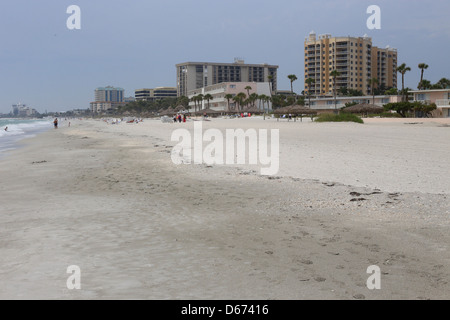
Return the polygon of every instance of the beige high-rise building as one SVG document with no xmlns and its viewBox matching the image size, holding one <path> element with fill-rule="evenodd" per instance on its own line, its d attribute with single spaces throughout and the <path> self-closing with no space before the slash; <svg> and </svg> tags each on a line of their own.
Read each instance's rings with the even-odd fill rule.
<svg viewBox="0 0 450 320">
<path fill-rule="evenodd" d="M 271 78 L 271 86 L 274 93 L 277 89 L 277 72 L 278 66 L 265 64 L 246 64 L 242 59 L 235 59 L 235 63 L 219 63 L 197 62 L 187 62 L 176 65 L 177 71 L 177 92 L 178 96 L 187 96 L 188 92 L 201 88 L 225 82 L 256 82 L 260 83 L 269 81 L 269 75 Z"/>
<path fill-rule="evenodd" d="M 397 88 L 397 50 L 392 48 L 388 47 L 384 48 L 372 47 L 372 77 L 377 78 L 379 82 L 378 86 L 384 85 L 387 89 L 392 87 Z"/>
<path fill-rule="evenodd" d="M 379 79 L 379 85 L 383 84 L 387 87 L 397 87 L 396 66 L 397 68 L 397 53 L 395 49 L 388 48 L 382 49 L 372 46 L 372 40 L 369 36 L 359 37 L 333 37 L 329 34 L 321 35 L 317 38 L 315 33 L 311 32 L 305 42 L 305 92 L 309 91 L 311 95 L 318 96 L 326 96 L 333 95 L 335 86 L 337 90 L 344 88 L 362 91 L 365 94 L 370 94 L 371 90 L 370 79 L 375 78 Z M 331 74 L 333 70 L 337 70 L 339 75 L 336 79 L 336 85 Z M 309 89 L 306 79 L 313 78 L 315 81 Z"/>
</svg>

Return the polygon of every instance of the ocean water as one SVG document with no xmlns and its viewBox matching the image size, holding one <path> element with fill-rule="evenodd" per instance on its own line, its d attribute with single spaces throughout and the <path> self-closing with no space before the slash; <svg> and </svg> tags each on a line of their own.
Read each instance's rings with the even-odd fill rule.
<svg viewBox="0 0 450 320">
<path fill-rule="evenodd" d="M 47 130 L 52 129 L 53 125 L 52 120 L 31 120 L 9 119 L 0 119 L 0 158 L 4 153 L 5 151 L 13 149 L 17 147 L 17 142 L 22 139 L 32 137 L 39 133 Z M 5 127 L 9 127 L 7 131 L 4 131 Z"/>
</svg>

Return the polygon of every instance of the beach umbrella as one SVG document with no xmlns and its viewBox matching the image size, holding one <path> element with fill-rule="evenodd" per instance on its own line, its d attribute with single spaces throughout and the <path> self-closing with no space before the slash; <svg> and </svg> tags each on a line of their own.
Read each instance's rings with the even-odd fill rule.
<svg viewBox="0 0 450 320">
<path fill-rule="evenodd" d="M 290 107 L 281 107 L 283 108 L 279 108 L 273 111 L 275 112 L 272 113 L 277 114 L 286 114 L 290 113 L 289 108 Z"/>
<path fill-rule="evenodd" d="M 222 114 L 224 112 L 222 111 L 218 111 L 211 109 L 202 109 L 204 110 L 200 110 L 194 113 L 196 115 L 203 115 L 205 114 L 209 116 L 218 115 Z"/>
<path fill-rule="evenodd" d="M 171 108 L 169 108 L 166 110 L 160 113 L 160 115 L 165 115 L 172 116 L 177 112 L 175 111 L 170 107 Z"/>
<path fill-rule="evenodd" d="M 317 111 L 303 106 L 298 105 L 295 105 L 288 107 L 288 112 L 295 115 L 304 115 L 302 114 L 311 115 L 317 114 Z"/>
<path fill-rule="evenodd" d="M 373 104 L 368 104 L 362 103 L 364 104 L 360 104 L 348 107 L 342 109 L 343 112 L 355 113 L 359 114 L 378 113 L 382 113 L 384 110 L 384 108 Z"/>
<path fill-rule="evenodd" d="M 184 106 L 180 105 L 178 105 L 174 110 L 178 112 L 182 111 L 186 109 Z"/>
<path fill-rule="evenodd" d="M 247 109 L 242 112 L 245 112 L 253 114 L 264 113 L 264 111 L 257 109 L 259 108 L 253 107 L 248 109 Z"/>
</svg>

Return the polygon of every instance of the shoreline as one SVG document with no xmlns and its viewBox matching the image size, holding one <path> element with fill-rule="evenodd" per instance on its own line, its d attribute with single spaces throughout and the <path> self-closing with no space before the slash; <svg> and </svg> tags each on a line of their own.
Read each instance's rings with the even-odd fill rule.
<svg viewBox="0 0 450 320">
<path fill-rule="evenodd" d="M 0 264 L 0 298 L 11 299 L 341 299 L 448 299 L 450 206 L 447 193 L 421 192 L 351 185 L 344 181 L 301 178 L 295 175 L 282 175 L 300 164 L 309 169 L 320 164 L 336 151 L 327 142 L 329 136 L 351 138 L 357 146 L 364 146 L 364 139 L 373 135 L 372 125 L 359 136 L 354 138 L 355 125 L 305 126 L 253 120 L 247 121 L 222 120 L 205 123 L 205 127 L 281 127 L 281 167 L 289 166 L 275 176 L 259 176 L 257 168 L 246 166 L 174 166 L 170 160 L 171 142 L 169 132 L 184 126 L 165 124 L 152 119 L 140 124 L 107 125 L 99 121 L 74 121 L 71 127 L 46 132 L 22 141 L 26 146 L 13 151 L 0 160 L 3 181 L 0 191 L 8 201 L 0 217 L 0 236 L 2 260 Z M 379 265 L 382 272 L 382 290 L 369 291 L 364 285 L 368 277 L 366 269 L 371 265 Z M 71 291 L 66 288 L 66 268 L 71 265 L 80 265 L 82 289 Z M 300 142 L 307 156 L 311 150 L 318 150 L 315 161 L 308 162 L 293 150 L 298 148 Z M 433 145 L 422 154 L 410 154 L 408 159 L 421 162 L 425 155 L 430 156 Z M 353 161 L 382 160 L 385 156 L 369 154 Z M 392 144 L 406 144 L 403 150 L 409 150 L 409 140 L 395 138 Z M 405 132 L 408 137 L 411 129 L 394 125 L 394 132 Z M 353 172 L 354 165 L 347 165 L 337 177 Z M 436 127 L 422 126 L 419 133 L 436 132 Z M 348 151 L 340 141 L 341 155 Z M 391 150 L 389 144 L 375 150 Z M 378 132 L 381 139 L 391 132 Z M 326 135 L 316 129 L 328 128 Z M 191 130 L 193 123 L 187 123 L 185 127 Z M 306 144 L 310 136 L 314 143 Z M 418 143 L 428 143 L 424 137 Z"/>
</svg>

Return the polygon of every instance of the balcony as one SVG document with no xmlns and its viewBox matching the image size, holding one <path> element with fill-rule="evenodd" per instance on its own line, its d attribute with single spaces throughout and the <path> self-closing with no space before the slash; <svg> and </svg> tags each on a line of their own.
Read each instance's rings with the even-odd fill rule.
<svg viewBox="0 0 450 320">
<path fill-rule="evenodd" d="M 440 107 L 445 106 L 450 107 L 450 99 L 437 99 L 436 101 L 436 105 Z"/>
</svg>

